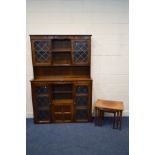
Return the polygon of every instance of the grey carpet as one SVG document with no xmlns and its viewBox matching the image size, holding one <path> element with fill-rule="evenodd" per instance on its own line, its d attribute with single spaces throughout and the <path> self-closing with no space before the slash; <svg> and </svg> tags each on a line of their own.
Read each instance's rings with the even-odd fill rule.
<svg viewBox="0 0 155 155">
<path fill-rule="evenodd" d="M 123 126 L 121 131 L 116 129 L 112 129 L 112 118 L 105 118 L 104 126 L 100 127 L 98 127 L 94 126 L 94 123 L 77 123 L 57 124 L 38 124 L 40 125 L 33 124 L 33 120 L 31 119 L 27 119 L 27 136 L 26 134 L 27 142 L 27 155 L 128 155 L 129 153 L 129 118 L 124 116 L 123 121 Z"/>
</svg>

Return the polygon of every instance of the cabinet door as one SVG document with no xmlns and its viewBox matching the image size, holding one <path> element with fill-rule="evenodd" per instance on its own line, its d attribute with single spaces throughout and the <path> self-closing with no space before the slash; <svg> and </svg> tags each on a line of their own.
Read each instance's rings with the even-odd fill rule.
<svg viewBox="0 0 155 155">
<path fill-rule="evenodd" d="M 68 105 L 64 104 L 63 107 L 63 121 L 66 122 L 72 122 L 73 120 L 73 103 L 72 105 Z"/>
<path fill-rule="evenodd" d="M 76 84 L 75 89 L 75 102 L 74 100 L 75 106 L 75 120 L 78 121 L 88 121 L 90 117 L 91 98 L 90 91 L 91 91 L 90 88 L 90 84 L 86 82 L 87 83 L 80 83 Z"/>
<path fill-rule="evenodd" d="M 50 106 L 51 102 L 50 97 L 49 86 L 45 84 L 32 84 L 33 94 L 33 101 L 34 115 L 35 119 L 34 117 L 36 123 L 50 122 L 51 118 L 50 113 Z"/>
<path fill-rule="evenodd" d="M 53 122 L 62 122 L 63 120 L 63 112 L 62 105 L 53 104 L 52 102 L 52 114 Z"/>
<path fill-rule="evenodd" d="M 89 41 L 87 40 L 75 40 L 73 41 L 72 42 L 72 49 L 73 51 L 72 56 L 72 60 L 73 64 L 80 65 L 86 65 L 90 63 L 90 54 Z"/>
<path fill-rule="evenodd" d="M 38 65 L 50 65 L 51 63 L 51 41 L 49 40 L 32 40 L 31 42 L 32 48 L 32 52 L 33 64 L 37 66 Z"/>
<path fill-rule="evenodd" d="M 73 112 L 72 108 L 73 110 L 73 105 L 69 104 L 65 104 L 65 103 L 63 104 L 53 104 L 52 107 L 52 115 L 53 115 L 52 117 L 54 122 L 72 122 L 73 116 L 72 110 Z"/>
</svg>

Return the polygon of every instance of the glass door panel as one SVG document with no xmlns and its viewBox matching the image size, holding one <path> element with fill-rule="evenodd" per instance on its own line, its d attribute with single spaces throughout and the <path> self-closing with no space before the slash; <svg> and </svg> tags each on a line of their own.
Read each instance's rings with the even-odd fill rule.
<svg viewBox="0 0 155 155">
<path fill-rule="evenodd" d="M 33 50 L 33 55 L 34 65 L 50 65 L 51 63 L 51 49 L 50 51 L 51 47 L 51 42 L 48 40 L 35 40 L 32 42 Z"/>
<path fill-rule="evenodd" d="M 81 65 L 84 64 L 89 64 L 89 54 L 88 49 L 89 51 L 88 41 L 84 40 L 76 40 L 74 41 L 73 42 L 73 64 Z"/>
</svg>

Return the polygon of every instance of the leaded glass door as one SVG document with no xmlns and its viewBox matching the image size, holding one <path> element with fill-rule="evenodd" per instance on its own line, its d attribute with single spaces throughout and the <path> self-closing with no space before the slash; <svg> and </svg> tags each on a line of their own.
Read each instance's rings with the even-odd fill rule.
<svg viewBox="0 0 155 155">
<path fill-rule="evenodd" d="M 89 56 L 89 42 L 86 40 L 74 40 L 72 43 L 73 54 L 72 57 L 73 64 L 79 65 L 88 64 L 89 64 L 90 61 L 88 60 L 90 59 Z"/>
<path fill-rule="evenodd" d="M 49 86 L 45 84 L 36 84 L 33 86 L 33 90 L 35 93 L 35 97 L 34 95 L 35 100 L 34 103 L 35 101 L 36 115 L 37 122 L 50 122 L 51 120 L 50 109 L 51 105 L 50 94 L 49 90 L 50 91 Z"/>
<path fill-rule="evenodd" d="M 74 100 L 75 106 L 75 120 L 78 121 L 88 121 L 89 117 L 89 112 L 90 96 L 90 89 L 89 84 L 85 83 L 83 83 L 79 84 L 81 83 L 75 85 L 75 102 Z"/>
<path fill-rule="evenodd" d="M 50 65 L 51 63 L 51 41 L 49 40 L 33 40 L 32 42 L 33 60 L 34 65 Z"/>
</svg>

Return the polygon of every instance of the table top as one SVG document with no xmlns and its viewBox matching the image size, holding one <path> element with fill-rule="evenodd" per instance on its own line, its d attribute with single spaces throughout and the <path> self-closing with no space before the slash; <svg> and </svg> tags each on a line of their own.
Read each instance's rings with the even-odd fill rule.
<svg viewBox="0 0 155 155">
<path fill-rule="evenodd" d="M 98 99 L 95 104 L 95 107 L 104 109 L 115 110 L 123 110 L 124 109 L 123 102 L 122 101 L 118 101 L 104 100 Z"/>
</svg>

